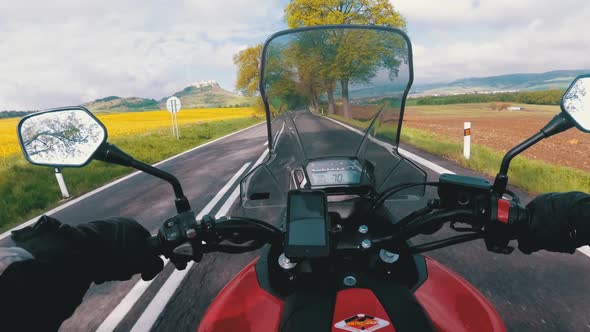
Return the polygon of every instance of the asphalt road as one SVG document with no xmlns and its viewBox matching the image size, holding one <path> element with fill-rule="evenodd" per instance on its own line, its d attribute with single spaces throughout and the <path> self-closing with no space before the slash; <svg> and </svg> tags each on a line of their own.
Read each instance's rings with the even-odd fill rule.
<svg viewBox="0 0 590 332">
<path fill-rule="evenodd" d="M 497 308 L 509 331 L 590 331 L 590 315 L 586 306 L 590 301 L 590 258 L 578 252 L 573 255 L 538 253 L 529 256 L 516 252 L 508 256 L 489 253 L 482 242 L 478 241 L 438 250 L 428 254 L 461 275 L 482 292 Z M 239 255 L 209 254 L 202 261 L 183 272 L 174 272 L 170 263 L 152 283 L 138 282 L 137 278 L 126 282 L 113 282 L 92 286 L 76 313 L 62 325 L 61 331 L 93 331 L 100 327 L 106 330 L 127 331 L 144 331 L 151 326 L 151 331 L 195 331 L 208 305 L 223 286 L 245 265 L 255 257 L 256 253 Z M 240 177 L 248 172 L 264 156 L 266 137 L 266 126 L 257 126 L 188 153 L 164 163 L 159 167 L 176 175 L 181 181 L 194 210 L 225 214 L 235 201 Z M 113 216 L 126 216 L 135 218 L 154 233 L 162 221 L 175 213 L 172 191 L 168 184 L 143 174 L 139 174 L 105 189 L 52 215 L 70 224 Z M 470 175 L 477 175 L 450 162 L 409 147 L 403 148 L 456 173 Z M 445 229 L 434 235 L 436 239 L 453 235 L 453 231 Z M 429 180 L 436 180 L 439 174 L 425 167 Z M 0 240 L 2 246 L 10 245 L 10 240 Z M 324 124 L 329 127 L 336 124 Z"/>
</svg>

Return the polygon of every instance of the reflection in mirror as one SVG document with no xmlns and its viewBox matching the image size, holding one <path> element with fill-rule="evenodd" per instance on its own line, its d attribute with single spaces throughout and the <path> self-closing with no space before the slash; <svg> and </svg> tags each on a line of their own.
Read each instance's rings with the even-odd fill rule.
<svg viewBox="0 0 590 332">
<path fill-rule="evenodd" d="M 81 166 L 87 163 L 97 149 L 106 140 L 106 132 L 104 128 L 88 111 L 81 109 L 66 109 L 35 114 L 22 119 L 19 128 L 19 137 L 23 150 L 29 161 L 35 164 L 53 166 Z"/>
<path fill-rule="evenodd" d="M 590 77 L 581 77 L 574 82 L 563 97 L 563 108 L 577 124 L 580 129 L 586 131 L 590 131 Z"/>
</svg>

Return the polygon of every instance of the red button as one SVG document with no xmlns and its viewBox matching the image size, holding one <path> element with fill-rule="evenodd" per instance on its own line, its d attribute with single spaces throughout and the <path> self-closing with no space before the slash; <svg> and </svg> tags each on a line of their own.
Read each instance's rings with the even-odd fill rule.
<svg viewBox="0 0 590 332">
<path fill-rule="evenodd" d="M 499 199 L 498 202 L 497 219 L 501 222 L 506 224 L 508 223 L 510 207 L 510 201 L 503 199 Z"/>
</svg>

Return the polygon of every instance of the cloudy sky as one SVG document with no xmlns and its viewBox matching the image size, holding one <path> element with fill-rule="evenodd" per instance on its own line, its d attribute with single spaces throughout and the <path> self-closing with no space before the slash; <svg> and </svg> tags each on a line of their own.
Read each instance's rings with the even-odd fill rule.
<svg viewBox="0 0 590 332">
<path fill-rule="evenodd" d="M 0 1 L 0 110 L 15 109 L 39 109 L 81 103 L 110 95 L 147 97 L 158 99 L 171 94 L 195 81 L 217 79 L 225 88 L 233 89 L 236 69 L 232 62 L 232 55 L 247 46 L 263 41 L 270 33 L 285 28 L 282 11 L 287 1 L 251 0 L 102 0 L 98 1 L 62 0 L 43 0 Z M 407 18 L 409 35 L 414 44 L 416 82 L 446 81 L 458 78 L 522 72 L 539 72 L 560 69 L 590 68 L 590 38 L 586 33 L 590 28 L 590 0 L 392 0 L 395 7 Z"/>
</svg>

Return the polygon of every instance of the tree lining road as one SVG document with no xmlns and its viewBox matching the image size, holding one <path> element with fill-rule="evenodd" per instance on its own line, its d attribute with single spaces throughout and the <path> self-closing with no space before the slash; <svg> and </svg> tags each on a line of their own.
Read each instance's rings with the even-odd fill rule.
<svg viewBox="0 0 590 332">
<path fill-rule="evenodd" d="M 541 253 L 528 256 L 516 252 L 508 257 L 487 252 L 481 240 L 435 251 L 428 254 L 457 272 L 479 289 L 497 308 L 510 331 L 536 330 L 541 331 L 575 331 L 590 330 L 590 318 L 586 307 L 590 293 L 586 286 L 590 284 L 590 265 L 587 257 L 579 253 L 572 255 Z M 195 211 L 201 211 L 215 195 L 247 162 L 254 163 L 265 148 L 266 126 L 257 126 L 162 164 L 162 168 L 178 176 Z M 174 215 L 173 196 L 169 185 L 142 173 L 57 212 L 54 216 L 70 224 L 117 215 L 133 217 L 154 233 L 164 218 Z M 246 264 L 256 257 L 256 253 L 238 255 L 210 254 L 190 270 L 154 324 L 152 331 L 195 331 L 206 308 L 221 288 Z M 62 327 L 62 331 L 94 331 L 138 281 L 134 279 L 127 282 L 113 282 L 93 286 L 76 312 Z M 173 270 L 170 263 L 132 307 L 117 326 L 116 331 L 129 331 Z M 467 175 L 477 175 L 450 162 L 409 147 L 403 148 L 456 173 Z M 235 191 L 236 185 L 232 185 L 212 211 L 216 213 Z M 445 229 L 435 235 L 435 239 L 453 235 L 452 231 Z M 429 180 L 436 180 L 439 174 L 425 167 Z M 322 125 L 328 127 L 337 125 L 326 120 Z M 10 245 L 10 240 L 0 240 L 0 245 Z"/>
</svg>

